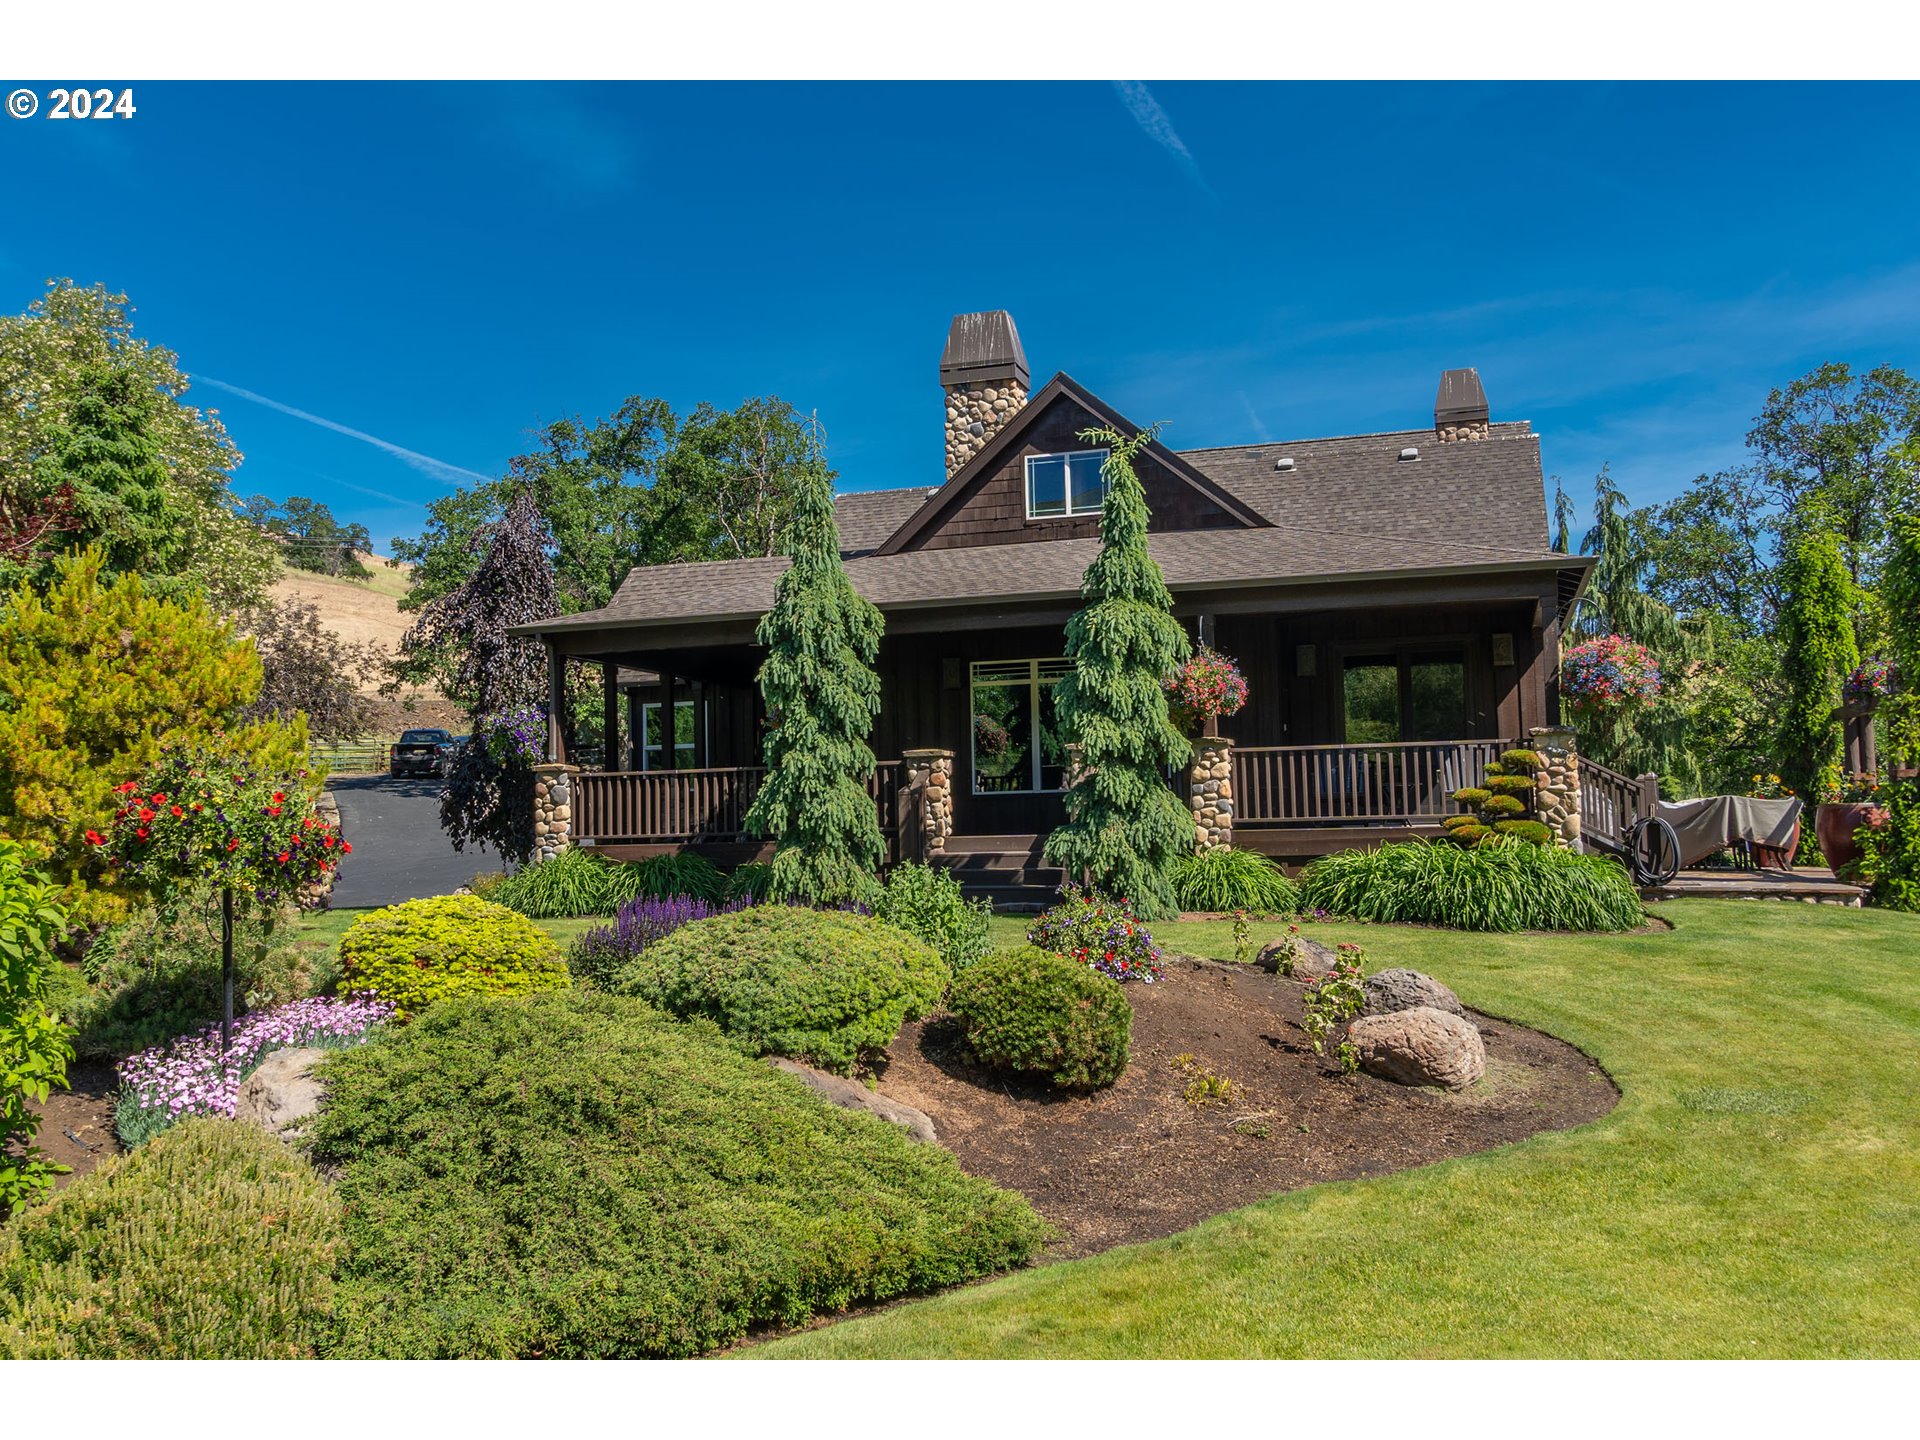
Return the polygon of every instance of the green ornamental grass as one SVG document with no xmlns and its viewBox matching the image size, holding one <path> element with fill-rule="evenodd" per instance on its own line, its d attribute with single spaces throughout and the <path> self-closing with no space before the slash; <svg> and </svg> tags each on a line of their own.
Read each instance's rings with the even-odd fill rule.
<svg viewBox="0 0 1920 1440">
<path fill-rule="evenodd" d="M 967 1281 L 1027 1261 L 1049 1233 L 1024 1199 L 964 1173 L 951 1154 L 873 1116 L 834 1109 L 795 1079 L 745 1055 L 709 1024 L 677 1022 L 637 1000 L 576 990 L 511 1002 L 461 1001 L 437 1008 L 407 1030 L 328 1063 L 329 1105 L 314 1127 L 315 1157 L 338 1171 L 349 1242 L 339 1272 L 335 1354 L 356 1357 L 685 1357 L 728 1344 L 760 1326 L 801 1324 L 822 1313 Z"/>
<path fill-rule="evenodd" d="M 1529 930 L 1617 931 L 1635 928 L 1644 922 L 1644 912 L 1630 876 L 1616 860 L 1491 837 L 1472 848 L 1418 841 L 1343 852 L 1315 861 L 1300 878 L 1300 906 L 1363 920 L 1437 925 L 1467 930 L 1506 932 Z"/>
<path fill-rule="evenodd" d="M 1172 872 L 1174 895 L 1182 911 L 1226 913 L 1242 909 L 1257 915 L 1281 915 L 1294 913 L 1300 905 L 1297 888 L 1272 861 L 1254 851 L 1218 846 L 1176 859 Z"/>
</svg>

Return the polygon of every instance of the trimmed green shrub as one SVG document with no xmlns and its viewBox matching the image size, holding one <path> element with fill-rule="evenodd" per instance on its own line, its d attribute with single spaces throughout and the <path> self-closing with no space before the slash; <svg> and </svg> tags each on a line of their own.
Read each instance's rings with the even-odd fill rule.
<svg viewBox="0 0 1920 1440">
<path fill-rule="evenodd" d="M 1112 1085 L 1127 1066 L 1133 1012 L 1120 983 L 1064 956 L 1029 945 L 991 952 L 954 981 L 948 1004 L 964 1026 L 970 1046 L 981 1062 L 994 1068 L 1041 1075 L 1061 1088 L 1090 1089 Z"/>
<path fill-rule="evenodd" d="M 874 904 L 874 915 L 927 942 L 939 951 L 954 976 L 963 972 L 989 950 L 989 924 L 992 912 L 989 902 L 965 900 L 960 882 L 949 870 L 911 863 L 894 866 Z"/>
<path fill-rule="evenodd" d="M 1364 920 L 1429 924 L 1476 931 L 1569 930 L 1627 930 L 1640 925 L 1644 917 L 1639 897 L 1625 868 L 1615 860 L 1489 835 L 1471 848 L 1420 841 L 1341 852 L 1312 863 L 1300 879 L 1302 907 Z"/>
<path fill-rule="evenodd" d="M 368 991 L 396 1006 L 396 1020 L 407 1021 L 438 1000 L 461 994 L 507 996 L 565 987 L 570 979 L 557 942 L 525 917 L 505 907 L 468 895 L 410 901 L 380 910 L 357 920 L 340 940 L 343 991 Z"/>
<path fill-rule="evenodd" d="M 1529 813 L 1537 783 L 1534 777 L 1546 762 L 1537 751 L 1518 748 L 1503 752 L 1498 760 L 1487 763 L 1484 786 L 1462 788 L 1451 797 L 1474 813 L 1446 817 L 1442 823 L 1450 839 L 1470 848 L 1501 835 L 1516 842 L 1543 846 L 1550 843 L 1554 833 L 1545 825 L 1536 823 Z"/>
<path fill-rule="evenodd" d="M 214 1118 L 185 1121 L 127 1157 L 112 1159 L 0 1231 L 0 1355 L 9 1358 L 300 1358 L 311 1354 L 324 1333 L 340 1236 L 340 1207 L 334 1193 L 290 1147 L 252 1126 Z"/>
<path fill-rule="evenodd" d="M 1217 845 L 1207 850 L 1181 857 L 1174 862 L 1172 880 L 1177 905 L 1184 911 L 1224 913 L 1242 909 L 1258 915 L 1288 915 L 1298 910 L 1298 892 L 1293 883 L 1268 858 L 1253 851 Z"/>
<path fill-rule="evenodd" d="M 707 1017 L 751 1053 L 790 1056 L 842 1073 L 891 1044 L 904 1020 L 925 1014 L 941 998 L 951 974 L 932 946 L 870 915 L 765 905 L 690 923 L 648 947 L 640 957 L 616 973 L 609 988 L 617 994 L 636 995 L 681 1017 Z"/>
<path fill-rule="evenodd" d="M 378 1357 L 684 1357 L 733 1342 L 757 1326 L 801 1324 L 819 1313 L 962 1282 L 1026 1261 L 1048 1232 L 1023 1198 L 965 1174 L 951 1155 L 871 1116 L 834 1109 L 795 1080 L 743 1055 L 707 1023 L 678 1023 L 636 1000 L 576 990 L 507 1004 L 461 1001 L 438 1007 L 406 1030 L 328 1062 L 329 1104 L 312 1125 L 315 1157 L 339 1170 L 349 1243 L 338 1273 L 336 1354 Z"/>
</svg>

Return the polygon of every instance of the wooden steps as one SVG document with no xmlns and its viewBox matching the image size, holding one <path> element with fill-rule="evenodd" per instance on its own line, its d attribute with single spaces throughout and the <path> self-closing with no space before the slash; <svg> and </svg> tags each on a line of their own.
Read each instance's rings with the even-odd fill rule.
<svg viewBox="0 0 1920 1440">
<path fill-rule="evenodd" d="M 970 897 L 988 899 L 997 912 L 1032 913 L 1048 908 L 1057 900 L 1059 888 L 1066 878 L 1065 871 L 1046 862 L 1043 852 L 1044 837 L 1036 835 L 954 835 L 947 838 L 944 851 L 935 862 L 957 877 Z"/>
</svg>

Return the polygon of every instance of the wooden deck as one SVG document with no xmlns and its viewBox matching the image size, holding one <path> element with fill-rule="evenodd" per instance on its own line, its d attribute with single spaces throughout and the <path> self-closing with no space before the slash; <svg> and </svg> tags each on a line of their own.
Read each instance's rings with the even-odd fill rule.
<svg viewBox="0 0 1920 1440">
<path fill-rule="evenodd" d="M 1839 880 L 1829 868 L 1802 867 L 1791 870 L 1749 870 L 1709 869 L 1681 870 L 1668 885 L 1642 889 L 1642 898 L 1650 902 L 1682 898 L 1770 899 L 1835 904 L 1852 907 L 1862 906 L 1867 892 L 1861 887 Z"/>
</svg>

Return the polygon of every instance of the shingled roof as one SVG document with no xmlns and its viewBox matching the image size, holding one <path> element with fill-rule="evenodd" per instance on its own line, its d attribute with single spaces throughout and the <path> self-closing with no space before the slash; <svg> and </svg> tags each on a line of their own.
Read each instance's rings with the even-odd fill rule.
<svg viewBox="0 0 1920 1440">
<path fill-rule="evenodd" d="M 871 553 L 920 508 L 937 487 L 910 487 L 876 491 L 851 492 L 835 497 L 835 514 L 840 533 L 842 557 Z"/>
</svg>

